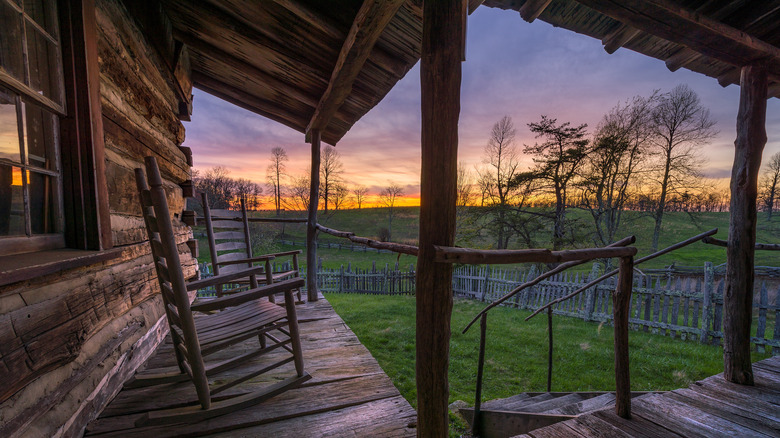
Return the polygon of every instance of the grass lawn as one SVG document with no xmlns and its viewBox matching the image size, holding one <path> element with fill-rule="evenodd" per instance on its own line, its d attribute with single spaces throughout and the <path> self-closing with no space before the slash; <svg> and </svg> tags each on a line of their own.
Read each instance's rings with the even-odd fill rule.
<svg viewBox="0 0 780 438">
<path fill-rule="evenodd" d="M 415 364 L 415 299 L 411 296 L 332 294 L 325 295 L 336 311 L 371 352 L 402 394 L 412 405 L 416 407 Z M 506 397 L 523 392 L 546 391 L 547 349 L 546 317 L 542 315 L 527 322 L 522 321 L 529 312 L 499 307 L 489 313 L 483 392 L 483 400 Z M 694 381 L 722 372 L 722 349 L 693 342 L 630 331 L 631 390 L 669 390 L 685 386 Z M 554 340 L 553 391 L 614 391 L 612 327 L 564 317 L 556 316 L 554 320 Z M 479 342 L 478 323 L 464 335 L 461 330 L 482 309 L 483 304 L 467 300 L 455 300 L 453 312 L 449 378 L 450 388 L 449 403 L 460 399 L 473 406 Z M 770 356 L 766 354 L 753 354 L 754 362 Z M 451 424 L 453 432 L 463 425 Z"/>
<path fill-rule="evenodd" d="M 727 239 L 730 213 L 708 212 L 689 213 L 681 212 L 667 212 L 664 217 L 659 248 L 663 248 L 713 228 L 720 228 L 716 238 Z M 326 226 L 345 231 L 350 231 L 362 237 L 376 238 L 379 229 L 387 226 L 388 212 L 386 208 L 364 208 L 333 211 L 325 215 L 321 211 L 319 222 Z M 703 266 L 704 262 L 709 261 L 716 265 L 726 263 L 726 248 L 696 243 L 643 264 L 641 268 L 660 268 L 673 263 L 689 266 Z M 381 268 L 386 262 L 393 266 L 396 260 L 396 255 L 329 249 L 321 249 L 317 251 L 325 267 L 334 268 L 350 263 L 361 268 L 370 268 L 373 261 Z M 626 211 L 617 238 L 636 234 L 637 240 L 635 245 L 639 250 L 638 258 L 650 253 L 654 221 L 644 213 Z M 416 245 L 418 234 L 419 207 L 403 207 L 395 209 L 392 231 L 392 241 Z M 757 224 L 757 242 L 780 243 L 780 214 L 770 222 L 766 221 L 766 214 L 759 213 Z M 592 226 L 592 220 L 587 212 L 572 208 L 567 215 L 579 224 L 578 248 L 593 245 L 588 234 Z M 486 249 L 494 246 L 493 238 L 484 231 L 470 243 L 455 241 L 459 245 Z M 288 239 L 305 242 L 305 227 L 301 225 L 286 225 L 283 230 Z M 756 256 L 756 265 L 777 266 L 777 256 L 770 251 L 757 251 Z M 319 240 L 329 242 L 348 243 L 347 239 L 341 239 L 320 233 Z M 539 247 L 551 247 L 550 242 L 543 237 L 551 233 L 544 231 L 539 239 Z M 415 262 L 415 257 L 401 256 L 400 265 L 405 267 Z M 519 248 L 517 240 L 513 239 L 510 243 L 510 249 Z M 272 212 L 254 212 L 258 216 L 273 216 Z M 302 216 L 301 212 L 287 212 L 285 216 Z M 280 246 L 277 250 L 290 250 L 289 246 Z M 283 231 L 281 225 L 274 225 L 279 233 Z M 587 265 L 581 270 L 589 271 L 591 266 Z"/>
</svg>

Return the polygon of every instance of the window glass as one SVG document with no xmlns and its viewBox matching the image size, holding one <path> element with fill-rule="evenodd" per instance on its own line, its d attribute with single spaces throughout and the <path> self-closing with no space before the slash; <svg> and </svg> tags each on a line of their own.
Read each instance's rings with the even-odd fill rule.
<svg viewBox="0 0 780 438">
<path fill-rule="evenodd" d="M 0 0 L 0 27 L 3 36 L 0 40 L 0 66 L 4 71 L 20 81 L 24 81 L 24 64 L 22 38 L 22 15 L 16 11 L 3 0 Z"/>
<path fill-rule="evenodd" d="M 28 186 L 30 201 L 30 211 L 31 229 L 33 234 L 37 234 L 54 233 L 58 231 L 57 226 L 56 208 L 58 201 L 55 181 L 54 177 L 31 171 L 29 173 Z"/>
<path fill-rule="evenodd" d="M 23 197 L 22 176 L 23 173 L 21 168 L 13 166 L 8 166 L 0 161 L 0 236 L 21 235 L 25 235 L 25 218 Z"/>
<path fill-rule="evenodd" d="M 57 134 L 57 117 L 45 110 L 32 104 L 24 104 L 24 143 L 26 147 L 26 158 L 29 165 L 53 171 L 57 171 L 55 147 L 57 143 L 56 132 Z"/>
<path fill-rule="evenodd" d="M 56 16 L 53 9 L 54 3 L 52 0 L 23 0 L 23 6 L 24 12 L 51 35 L 56 37 Z"/>
<path fill-rule="evenodd" d="M 62 104 L 62 97 L 60 87 L 60 73 L 59 62 L 57 54 L 58 50 L 57 46 L 32 26 L 27 26 L 28 64 L 30 79 L 29 84 L 33 91 L 38 92 L 58 103 Z"/>
<path fill-rule="evenodd" d="M 15 98 L 3 93 L 3 89 L 0 87 L 0 161 L 8 160 L 17 163 L 21 163 L 19 139 L 19 128 L 15 103 Z"/>
</svg>

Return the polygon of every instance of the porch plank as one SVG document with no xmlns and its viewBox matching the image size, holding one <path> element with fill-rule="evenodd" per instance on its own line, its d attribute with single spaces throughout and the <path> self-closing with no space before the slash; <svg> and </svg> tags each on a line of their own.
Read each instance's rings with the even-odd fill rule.
<svg viewBox="0 0 780 438">
<path fill-rule="evenodd" d="M 187 382 L 123 389 L 95 421 L 89 424 L 85 437 L 147 437 L 161 438 L 169 436 L 310 436 L 314 430 L 317 436 L 362 436 L 391 437 L 414 436 L 416 432 L 416 412 L 404 399 L 367 350 L 322 297 L 319 301 L 297 306 L 306 370 L 313 378 L 302 385 L 250 408 L 195 423 L 151 426 L 136 428 L 134 422 L 146 413 L 193 404 L 197 400 L 193 385 Z M 170 342 L 164 343 L 139 374 L 177 371 Z M 293 365 L 288 365 L 219 394 L 220 397 L 233 397 L 290 374 Z M 252 360 L 210 378 L 212 384 L 255 366 Z M 207 358 L 216 361 L 242 354 L 242 343 Z M 265 356 L 270 363 L 283 354 L 280 350 Z"/>
</svg>

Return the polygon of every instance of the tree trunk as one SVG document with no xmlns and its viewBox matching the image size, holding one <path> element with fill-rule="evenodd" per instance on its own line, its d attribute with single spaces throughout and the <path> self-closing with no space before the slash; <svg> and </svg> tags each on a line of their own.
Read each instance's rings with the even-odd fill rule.
<svg viewBox="0 0 780 438">
<path fill-rule="evenodd" d="M 659 199 L 659 204 L 655 214 L 655 225 L 652 242 L 652 252 L 656 252 L 658 248 L 663 217 L 665 211 L 668 186 L 671 164 L 671 158 L 668 151 L 666 159 L 665 172 L 662 182 L 660 198 Z"/>
<path fill-rule="evenodd" d="M 317 278 L 317 262 L 316 239 L 317 231 L 316 227 L 317 221 L 317 213 L 319 198 L 319 179 L 321 135 L 320 130 L 312 130 L 311 141 L 311 155 L 310 192 L 307 227 L 307 297 L 309 302 L 318 301 Z"/>
<path fill-rule="evenodd" d="M 754 251 L 756 236 L 756 222 L 757 214 L 756 203 L 758 186 L 757 181 L 760 168 L 762 152 L 767 140 L 765 124 L 766 117 L 767 73 L 765 64 L 757 63 L 742 68 L 739 110 L 737 120 L 737 138 L 735 142 L 735 155 L 731 178 L 730 222 L 727 253 L 726 285 L 724 295 L 724 379 L 731 382 L 749 385 L 754 383 L 750 354 L 750 331 L 752 319 L 752 305 L 754 278 Z"/>
<path fill-rule="evenodd" d="M 420 220 L 418 269 L 416 279 L 416 371 L 418 414 L 417 436 L 428 438 L 448 437 L 448 371 L 451 315 L 452 311 L 452 268 L 450 264 L 434 262 L 434 245 L 452 245 L 454 241 L 456 220 L 458 123 L 460 107 L 461 62 L 464 51 L 466 12 L 466 0 L 424 2 L 421 66 L 421 101 L 422 117 L 421 142 L 422 148 Z"/>
</svg>

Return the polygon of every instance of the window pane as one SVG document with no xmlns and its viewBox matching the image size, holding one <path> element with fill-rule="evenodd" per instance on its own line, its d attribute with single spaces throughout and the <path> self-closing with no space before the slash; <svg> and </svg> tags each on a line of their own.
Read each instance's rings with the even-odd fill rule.
<svg viewBox="0 0 780 438">
<path fill-rule="evenodd" d="M 57 171 L 55 149 L 56 140 L 57 117 L 33 104 L 27 103 L 23 104 L 25 119 L 25 141 L 27 161 L 29 165 L 40 167 L 48 170 Z"/>
<path fill-rule="evenodd" d="M 17 167 L 8 166 L 0 162 L 0 236 L 21 235 L 25 235 L 24 216 L 24 208 L 22 192 L 22 170 Z"/>
<path fill-rule="evenodd" d="M 56 102 L 61 104 L 60 81 L 60 74 L 59 61 L 57 57 L 57 47 L 41 34 L 33 26 L 27 26 L 27 36 L 28 62 L 30 78 L 30 86 L 34 92 L 38 92 L 51 99 Z"/>
<path fill-rule="evenodd" d="M 8 73 L 20 81 L 24 81 L 23 52 L 23 46 L 21 14 L 18 13 L 4 1 L 0 1 L 0 34 L 0 66 Z"/>
<path fill-rule="evenodd" d="M 51 35 L 56 37 L 56 11 L 54 10 L 56 2 L 49 0 L 24 0 L 23 11 L 34 20 Z"/>
<path fill-rule="evenodd" d="M 9 94 L 4 93 L 2 88 L 0 88 L 0 160 L 9 160 L 17 163 L 21 163 L 18 126 L 16 107 L 14 103 L 15 98 Z"/>
<path fill-rule="evenodd" d="M 30 203 L 31 229 L 33 234 L 37 234 L 54 233 L 58 231 L 56 209 L 57 203 L 56 181 L 54 177 L 33 172 L 29 172 L 29 177 L 28 184 Z"/>
</svg>

